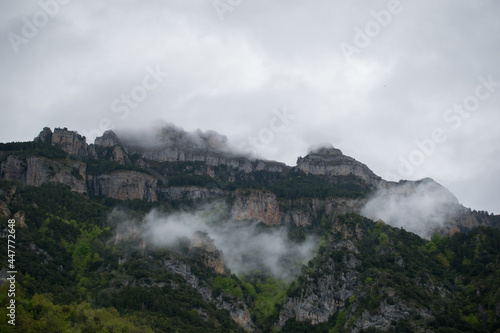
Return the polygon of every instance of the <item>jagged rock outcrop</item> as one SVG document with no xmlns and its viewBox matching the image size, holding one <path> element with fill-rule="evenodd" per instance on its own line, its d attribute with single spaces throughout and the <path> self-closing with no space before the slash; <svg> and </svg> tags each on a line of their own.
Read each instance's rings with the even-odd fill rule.
<svg viewBox="0 0 500 333">
<path fill-rule="evenodd" d="M 178 200 L 202 200 L 222 197 L 230 194 L 230 192 L 222 190 L 218 188 L 211 187 L 189 186 L 178 186 L 180 187 L 157 188 L 157 199 L 161 201 Z"/>
<path fill-rule="evenodd" d="M 32 186 L 39 186 L 45 183 L 50 182 L 62 183 L 69 186 L 71 190 L 80 193 L 86 193 L 87 190 L 85 182 L 86 172 L 86 164 L 82 162 L 70 160 L 53 160 L 42 157 L 32 156 L 25 158 L 11 155 L 0 166 L 0 179 L 16 180 Z"/>
<path fill-rule="evenodd" d="M 71 190 L 80 193 L 86 193 L 87 190 L 85 182 L 86 172 L 86 164 L 82 162 L 70 160 L 59 161 L 46 159 L 47 158 L 33 156 L 27 158 L 26 185 L 39 186 L 44 183 L 51 182 L 61 183 L 69 186 Z"/>
<path fill-rule="evenodd" d="M 216 167 L 225 166 L 248 173 L 256 171 L 282 172 L 290 168 L 283 163 L 272 161 L 265 161 L 261 160 L 253 161 L 245 157 L 227 155 L 220 152 L 208 151 L 196 149 L 190 150 L 185 150 L 174 147 L 166 147 L 158 150 L 138 151 L 128 148 L 131 153 L 138 153 L 143 159 L 160 162 L 201 162 L 211 167 Z"/>
<path fill-rule="evenodd" d="M 8 207 L 7 203 L 3 201 L 0 201 L 0 214 L 4 216 L 2 217 L 9 218 L 11 216 L 11 212 L 9 208 Z"/>
<path fill-rule="evenodd" d="M 11 202 L 13 198 L 17 188 L 15 185 L 11 185 L 9 189 L 9 187 L 0 189 L 0 214 L 4 216 L 6 218 L 10 218 L 12 213 L 8 206 Z"/>
<path fill-rule="evenodd" d="M 21 227 L 25 227 L 29 226 L 26 224 L 26 218 L 24 212 L 20 211 L 19 211 L 15 213 L 13 217 L 19 225 Z"/>
<path fill-rule="evenodd" d="M 280 312 L 275 326 L 279 329 L 283 328 L 287 320 L 293 318 L 298 321 L 309 321 L 313 324 L 325 322 L 336 312 L 343 310 L 347 299 L 354 295 L 360 286 L 360 274 L 351 268 L 346 269 L 337 269 L 335 263 L 330 259 L 325 265 L 319 268 L 317 274 L 320 278 L 316 280 L 312 278 L 308 278 L 307 283 L 301 291 L 299 295 L 286 298 Z"/>
<path fill-rule="evenodd" d="M 236 220 L 253 220 L 264 223 L 268 225 L 274 225 L 281 224 L 282 219 L 277 198 L 275 194 L 267 191 L 253 190 L 237 190 L 235 193 L 235 201 L 232 207 L 231 214 L 232 218 Z"/>
<path fill-rule="evenodd" d="M 26 182 L 26 160 L 18 156 L 11 155 L 7 157 L 5 162 L 0 163 L 0 179 L 17 180 L 17 181 Z"/>
<path fill-rule="evenodd" d="M 284 303 L 275 326 L 280 329 L 284 326 L 287 320 L 293 318 L 298 321 L 309 321 L 313 324 L 325 322 L 336 312 L 344 309 L 346 302 L 350 297 L 355 295 L 362 286 L 360 273 L 355 269 L 363 263 L 355 256 L 360 252 L 351 239 L 362 239 L 363 235 L 362 231 L 357 227 L 352 228 L 344 227 L 339 221 L 335 220 L 332 226 L 333 233 L 340 235 L 336 241 L 331 240 L 330 246 L 333 250 L 344 252 L 343 259 L 343 267 L 338 268 L 331 257 L 313 273 L 315 277 L 308 276 L 305 284 L 301 285 L 300 295 L 295 295 L 287 298 Z"/>
<path fill-rule="evenodd" d="M 174 273 L 182 276 L 186 281 L 189 284 L 200 294 L 205 302 L 212 303 L 219 309 L 224 309 L 229 311 L 231 318 L 248 332 L 255 332 L 256 330 L 255 326 L 251 318 L 247 305 L 241 300 L 227 293 L 222 293 L 218 296 L 214 297 L 212 292 L 204 282 L 198 280 L 198 279 L 191 271 L 190 267 L 186 264 L 175 259 L 168 259 L 163 262 L 166 269 Z"/>
<path fill-rule="evenodd" d="M 341 151 L 331 146 L 311 151 L 305 158 L 298 158 L 297 163 L 297 168 L 303 172 L 318 175 L 324 175 L 329 177 L 344 176 L 355 176 L 361 179 L 370 185 L 375 186 L 380 182 L 381 178 L 376 175 L 365 165 L 348 156 L 343 155 Z"/>
<path fill-rule="evenodd" d="M 101 137 L 98 137 L 94 140 L 94 144 L 99 146 L 106 147 L 112 147 L 120 144 L 118 137 L 112 130 L 106 130 Z"/>
<path fill-rule="evenodd" d="M 279 224 L 301 226 L 303 227 L 312 225 L 313 221 L 324 214 L 333 218 L 338 215 L 347 213 L 358 212 L 365 204 L 367 200 L 361 199 L 335 198 L 318 199 L 314 198 L 279 201 L 274 193 L 263 190 L 236 190 L 233 195 L 235 199 L 231 211 L 232 218 L 236 220 L 254 220 L 269 225 L 277 225 Z"/>
<path fill-rule="evenodd" d="M 357 212 L 373 219 L 381 219 L 394 226 L 402 226 L 425 237 L 434 232 L 452 233 L 478 226 L 500 226 L 500 218 L 470 211 L 459 204 L 457 200 L 448 190 L 431 180 L 390 182 L 382 180 L 365 165 L 345 155 L 338 149 L 328 146 L 311 151 L 307 156 L 298 159 L 296 168 L 274 161 L 254 160 L 232 153 L 227 146 L 227 138 L 213 131 L 189 133 L 172 125 L 168 125 L 151 134 L 143 133 L 137 137 L 126 135 L 120 139 L 113 131 L 107 131 L 88 146 L 84 137 L 65 128 L 43 129 L 34 141 L 60 147 L 71 157 L 64 160 L 49 160 L 39 156 L 10 155 L 8 150 L 0 152 L 0 179 L 16 180 L 36 187 L 49 181 L 66 184 L 75 192 L 106 196 L 118 199 L 138 199 L 152 201 L 191 200 L 203 200 L 224 197 L 234 198 L 231 214 L 235 220 L 254 220 L 270 225 L 283 224 L 301 226 L 310 226 L 323 214 L 332 217 L 342 213 Z M 337 197 L 297 199 L 292 200 L 281 198 L 266 190 L 231 190 L 238 181 L 253 182 L 262 177 L 251 173 L 263 171 L 271 173 L 292 174 L 297 171 L 320 176 L 333 186 L 343 186 L 344 182 L 351 182 L 365 191 L 372 191 L 369 198 L 348 199 Z M 212 177 L 205 186 L 172 186 L 169 181 L 172 170 L 174 178 L 186 175 Z M 95 167 L 99 167 L 108 162 L 110 170 L 125 169 L 118 171 L 104 171 L 100 174 L 95 174 Z M 94 159 L 93 170 L 87 174 L 85 165 Z M 389 209 L 402 204 L 403 210 Z M 117 168 L 112 162 L 120 163 L 124 168 Z M 144 173 L 138 172 L 137 168 L 144 168 Z M 402 215 L 398 211 L 410 210 Z M 183 164 L 177 162 L 201 162 Z M 266 175 L 272 181 L 273 176 Z M 275 176 L 278 182 L 281 176 Z"/>
<path fill-rule="evenodd" d="M 375 220 L 380 219 L 393 226 L 402 227 L 423 237 L 428 238 L 435 232 L 452 234 L 458 231 L 465 231 L 476 226 L 493 226 L 495 218 L 482 214 L 475 214 L 461 205 L 455 196 L 445 188 L 430 178 L 425 178 L 418 181 L 380 182 L 378 190 L 371 194 L 366 204 L 360 211 L 363 215 Z"/>
<path fill-rule="evenodd" d="M 132 200 L 136 199 L 149 201 L 153 202 L 157 201 L 157 195 L 156 190 L 158 180 L 153 176 L 140 172 L 125 170 L 120 170 L 107 174 L 103 174 L 95 176 L 89 176 L 87 180 L 87 185 L 89 193 L 99 196 L 103 196 L 121 200 Z"/>
<path fill-rule="evenodd" d="M 166 124 L 165 126 L 156 131 L 153 135 L 141 135 L 131 136 L 119 141 L 112 131 L 105 132 L 103 136 L 95 140 L 95 144 L 107 147 L 120 143 L 129 154 L 138 154 L 145 160 L 160 162 L 201 162 L 211 167 L 216 167 L 225 166 L 248 173 L 255 171 L 283 172 L 283 171 L 291 168 L 285 164 L 275 161 L 253 160 L 240 154 L 232 152 L 227 143 L 227 137 L 220 134 L 214 131 L 209 131 L 203 132 L 199 130 L 192 132 L 187 132 L 182 129 L 171 124 Z"/>
<path fill-rule="evenodd" d="M 215 246 L 213 240 L 205 233 L 198 231 L 193 234 L 190 241 L 189 254 L 201 259 L 204 265 L 208 267 L 213 269 L 216 273 L 221 274 L 229 274 L 229 272 L 226 268 L 224 264 L 224 260 L 222 251 L 218 250 Z"/>
<path fill-rule="evenodd" d="M 411 314 L 418 315 L 422 318 L 426 319 L 430 318 L 430 310 L 419 308 L 410 305 L 398 299 L 398 302 L 390 305 L 383 301 L 380 305 L 375 314 L 370 314 L 369 310 L 364 310 L 361 316 L 355 319 L 353 325 L 351 332 L 357 333 L 370 328 L 383 331 L 389 330 L 394 325 L 392 324 L 398 322 L 401 320 L 408 319 Z"/>
<path fill-rule="evenodd" d="M 282 216 L 282 223 L 286 225 L 307 226 L 311 225 L 313 221 L 323 214 L 332 218 L 338 215 L 349 213 L 358 212 L 366 203 L 365 199 L 333 198 L 320 199 L 314 198 L 306 199 L 288 200 L 281 204 Z"/>
<path fill-rule="evenodd" d="M 52 132 L 50 128 L 48 127 L 44 127 L 37 137 L 35 137 L 33 141 L 35 142 L 39 142 L 43 143 L 52 144 Z"/>
<path fill-rule="evenodd" d="M 442 225 L 435 228 L 430 231 L 432 232 L 437 232 L 443 234 L 453 234 L 457 232 L 466 232 L 471 229 L 482 226 L 496 227 L 500 227 L 500 215 L 489 215 L 485 212 L 472 211 L 470 208 L 466 208 L 461 205 L 455 210 L 455 213 L 446 220 Z"/>
<path fill-rule="evenodd" d="M 74 131 L 70 131 L 66 128 L 55 128 L 52 134 L 51 139 L 51 144 L 59 147 L 67 153 L 79 156 L 83 156 L 87 155 L 87 146 L 86 139 L 76 132 Z M 45 129 L 44 130 L 44 136 L 46 136 Z"/>
</svg>

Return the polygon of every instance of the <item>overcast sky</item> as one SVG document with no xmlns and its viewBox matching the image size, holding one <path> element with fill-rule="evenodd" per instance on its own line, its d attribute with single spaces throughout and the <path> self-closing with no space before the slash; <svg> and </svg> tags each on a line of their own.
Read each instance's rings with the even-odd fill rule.
<svg viewBox="0 0 500 333">
<path fill-rule="evenodd" d="M 270 1 L 253 0 L 143 1 L 76 1 L 62 0 L 0 1 L 0 60 L 1 142 L 31 140 L 44 127 L 67 127 L 87 136 L 89 142 L 108 128 L 149 128 L 163 122 L 171 122 L 187 130 L 214 130 L 227 136 L 232 145 L 256 152 L 261 156 L 295 165 L 297 156 L 304 156 L 310 146 L 327 142 L 367 165 L 377 174 L 389 180 L 432 178 L 452 191 L 465 206 L 500 214 L 500 1 L 369 1 Z"/>
</svg>

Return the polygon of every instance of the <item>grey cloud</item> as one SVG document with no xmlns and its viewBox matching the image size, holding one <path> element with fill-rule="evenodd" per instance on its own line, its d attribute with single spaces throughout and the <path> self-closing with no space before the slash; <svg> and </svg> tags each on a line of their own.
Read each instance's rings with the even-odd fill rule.
<svg viewBox="0 0 500 333">
<path fill-rule="evenodd" d="M 0 33 L 5 37 L 0 40 L 0 67 L 3 79 L 0 83 L 1 117 L 9 125 L 2 127 L 1 142 L 30 140 L 45 126 L 63 126 L 82 132 L 96 130 L 103 132 L 100 123 L 104 118 L 117 128 L 143 127 L 158 119 L 175 124 L 190 132 L 199 128 L 203 131 L 212 130 L 227 136 L 229 144 L 237 145 L 267 126 L 273 109 L 285 106 L 298 116 L 289 131 L 281 133 L 258 150 L 261 156 L 294 164 L 297 156 L 306 154 L 308 146 L 327 141 L 371 167 L 380 176 L 398 168 L 398 156 L 408 154 L 415 148 L 414 140 L 427 137 L 434 127 L 443 126 L 441 118 L 444 111 L 473 92 L 478 76 L 491 74 L 500 82 L 500 71 L 497 58 L 500 51 L 500 3 L 493 0 L 478 2 L 445 0 L 438 3 L 427 1 L 401 1 L 403 9 L 348 65 L 339 47 L 342 42 L 352 43 L 356 26 L 361 28 L 373 18 L 371 12 L 386 9 L 388 1 L 373 1 L 369 3 L 319 1 L 312 3 L 293 1 L 282 2 L 244 1 L 221 22 L 210 1 L 143 2 L 134 0 L 106 2 L 96 1 L 72 2 L 61 7 L 59 13 L 15 54 L 6 36 L 9 31 L 20 32 L 23 16 L 30 18 L 40 7 L 37 1 L 12 2 L 7 0 L 0 4 Z M 458 129 L 414 172 L 413 179 L 429 176 L 453 190 L 461 202 L 476 209 L 500 212 L 498 204 L 500 177 L 498 154 L 487 147 L 496 146 L 500 139 L 499 126 L 500 88 Z M 141 82 L 146 66 L 157 66 L 170 73 L 169 77 L 123 120 L 110 109 L 113 100 Z M 481 145 L 468 144 L 474 137 L 482 137 Z M 455 175 L 468 172 L 465 182 Z"/>
<path fill-rule="evenodd" d="M 419 234 L 422 237 L 430 238 L 430 230 L 436 229 L 441 226 L 452 216 L 459 210 L 458 200 L 447 190 L 430 179 L 425 179 L 418 182 L 405 182 L 399 185 L 390 182 L 387 187 L 377 190 L 372 196 L 363 208 L 361 212 L 365 216 L 374 220 L 381 220 L 395 227 L 403 227 L 405 230 Z"/>
<path fill-rule="evenodd" d="M 201 207 L 194 211 L 169 214 L 162 213 L 154 210 L 147 214 L 141 228 L 144 239 L 157 247 L 174 248 L 181 237 L 191 238 L 194 232 L 199 231 L 206 232 L 214 241 L 216 247 L 223 251 L 225 264 L 233 273 L 240 274 L 251 273 L 255 271 L 267 272 L 277 278 L 289 280 L 297 276 L 300 270 L 301 265 L 306 263 L 317 253 L 317 243 L 310 237 L 301 243 L 293 242 L 289 240 L 286 227 L 266 227 L 260 224 L 246 221 L 235 221 L 223 216 L 223 212 L 226 208 L 222 202 Z"/>
</svg>

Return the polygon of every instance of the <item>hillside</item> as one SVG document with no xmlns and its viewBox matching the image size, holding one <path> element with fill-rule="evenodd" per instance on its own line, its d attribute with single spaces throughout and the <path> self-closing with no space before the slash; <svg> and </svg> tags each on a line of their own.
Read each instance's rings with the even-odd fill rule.
<svg viewBox="0 0 500 333">
<path fill-rule="evenodd" d="M 118 135 L 108 130 L 91 145 L 75 131 L 45 128 L 32 142 L 0 144 L 0 220 L 4 229 L 1 238 L 7 239 L 7 220 L 16 219 L 17 313 L 16 329 L 61 332 L 69 329 L 85 331 L 223 332 L 236 331 L 273 332 L 361 332 L 384 331 L 407 332 L 494 332 L 500 329 L 500 216 L 464 208 L 452 193 L 432 180 L 388 182 L 375 175 L 367 166 L 332 147 L 322 147 L 298 159 L 296 166 L 244 156 L 231 150 L 225 137 L 212 131 L 188 133 L 172 125 L 152 134 Z M 6 317 L 7 265 L 2 267 L 2 315 Z M 7 246 L 3 244 L 2 263 L 7 263 Z M 12 328 L 2 322 L 2 332 Z"/>
</svg>

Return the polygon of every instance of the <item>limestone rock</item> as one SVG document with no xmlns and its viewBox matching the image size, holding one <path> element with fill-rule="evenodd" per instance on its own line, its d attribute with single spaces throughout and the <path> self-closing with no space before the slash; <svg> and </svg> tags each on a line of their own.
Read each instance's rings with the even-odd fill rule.
<svg viewBox="0 0 500 333">
<path fill-rule="evenodd" d="M 27 181 L 26 180 L 26 162 L 24 158 L 13 155 L 8 156 L 6 161 L 0 164 L 0 179 L 4 179 L 15 180 L 23 182 Z"/>
<path fill-rule="evenodd" d="M 107 147 L 111 147 L 115 146 L 119 144 L 119 140 L 116 134 L 111 130 L 106 130 L 101 137 L 97 137 L 94 141 L 94 144 L 100 146 Z"/>
<path fill-rule="evenodd" d="M 66 128 L 55 128 L 54 132 L 52 133 L 51 144 L 57 146 L 61 147 L 66 153 L 75 155 L 80 156 L 87 156 L 87 146 L 86 139 L 74 131 L 70 131 Z"/>
<path fill-rule="evenodd" d="M 157 179 L 150 175 L 134 171 L 124 170 L 120 170 L 107 174 L 103 174 L 89 177 L 87 181 L 87 185 L 90 193 L 95 195 L 108 197 L 123 200 L 132 200 L 136 199 L 150 201 L 154 202 L 157 201 L 157 195 L 156 191 L 157 183 Z"/>
<path fill-rule="evenodd" d="M 223 255 L 222 251 L 218 250 L 215 246 L 212 239 L 205 233 L 198 231 L 193 234 L 193 235 L 190 241 L 190 245 L 189 250 L 190 255 L 200 258 L 204 264 L 206 266 L 213 269 L 216 273 L 221 274 L 228 274 L 229 272 L 225 267 L 224 262 Z"/>
<path fill-rule="evenodd" d="M 278 329 L 282 329 L 288 319 L 293 318 L 298 321 L 310 321 L 313 325 L 327 321 L 335 313 L 344 309 L 346 300 L 350 297 L 354 295 L 360 286 L 360 274 L 354 270 L 350 269 L 341 272 L 336 270 L 335 264 L 330 258 L 325 265 L 318 270 L 321 274 L 319 279 L 308 278 L 307 283 L 301 286 L 301 291 L 299 296 L 289 297 L 286 299 L 280 311 L 278 319 L 275 325 Z"/>
<path fill-rule="evenodd" d="M 44 127 L 42 131 L 39 134 L 33 141 L 36 142 L 38 142 L 50 144 L 52 143 L 52 132 L 50 128 L 48 127 Z"/>
<path fill-rule="evenodd" d="M 70 160 L 59 161 L 51 160 L 41 157 L 33 156 L 27 158 L 26 183 L 27 185 L 36 186 L 49 182 L 54 182 L 64 184 L 69 186 L 71 190 L 80 193 L 86 193 L 87 190 L 85 181 L 86 171 L 86 163 Z"/>
<path fill-rule="evenodd" d="M 281 224 L 281 215 L 277 198 L 275 194 L 271 192 L 258 190 L 235 190 L 235 201 L 232 208 L 231 213 L 232 218 L 236 220 L 254 220 L 269 225 L 274 225 Z"/>
<path fill-rule="evenodd" d="M 224 309 L 229 311 L 231 318 L 248 332 L 255 332 L 256 330 L 255 326 L 251 318 L 247 305 L 241 300 L 236 298 L 232 295 L 228 294 L 222 294 L 214 297 L 211 291 L 204 282 L 198 280 L 198 279 L 195 275 L 191 273 L 190 267 L 186 264 L 180 261 L 173 259 L 168 259 L 163 262 L 166 269 L 174 273 L 182 276 L 188 284 L 190 284 L 202 297 L 204 301 L 214 304 L 217 309 Z"/>
<path fill-rule="evenodd" d="M 21 227 L 27 227 L 26 220 L 24 213 L 25 212 L 19 211 L 15 213 L 13 217 L 19 225 Z"/>
<path fill-rule="evenodd" d="M 191 186 L 178 186 L 180 187 L 157 188 L 157 196 L 158 200 L 166 201 L 171 200 L 194 200 L 203 199 L 218 198 L 224 196 L 229 195 L 229 192 L 216 188 L 209 187 Z"/>
<path fill-rule="evenodd" d="M 376 175 L 365 165 L 348 156 L 343 155 L 341 151 L 330 146 L 321 148 L 312 152 L 304 158 L 299 157 L 297 161 L 297 168 L 303 172 L 318 175 L 324 175 L 329 177 L 344 176 L 355 176 L 361 179 L 368 184 L 374 186 L 380 182 L 381 178 Z"/>
</svg>

